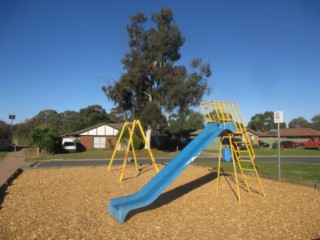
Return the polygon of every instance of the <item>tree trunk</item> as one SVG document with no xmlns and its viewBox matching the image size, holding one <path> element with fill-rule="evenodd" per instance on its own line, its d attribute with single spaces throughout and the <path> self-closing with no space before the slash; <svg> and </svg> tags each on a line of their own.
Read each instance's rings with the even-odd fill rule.
<svg viewBox="0 0 320 240">
<path fill-rule="evenodd" d="M 146 139 L 150 148 L 151 148 L 151 138 L 152 130 L 150 125 L 148 125 L 148 128 L 146 132 Z M 152 98 L 151 91 L 150 89 L 150 93 L 145 93 L 148 97 L 149 98 L 149 102 L 151 103 L 153 99 Z M 144 148 L 147 149 L 147 145 L 146 143 Z"/>
<path fill-rule="evenodd" d="M 150 125 L 148 125 L 148 128 L 146 132 L 146 140 L 150 148 L 151 148 L 151 136 L 152 130 Z M 146 143 L 144 148 L 147 149 L 147 145 Z"/>
</svg>

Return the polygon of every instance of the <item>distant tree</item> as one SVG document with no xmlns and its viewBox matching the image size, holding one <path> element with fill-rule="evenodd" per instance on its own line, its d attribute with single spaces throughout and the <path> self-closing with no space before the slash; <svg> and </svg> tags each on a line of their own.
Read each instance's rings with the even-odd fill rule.
<svg viewBox="0 0 320 240">
<path fill-rule="evenodd" d="M 311 120 L 311 127 L 316 130 L 319 130 L 320 132 L 320 114 L 318 114 L 314 116 Z"/>
<path fill-rule="evenodd" d="M 96 124 L 100 123 L 104 123 L 111 122 L 111 121 L 108 115 L 104 109 L 99 105 L 92 105 L 85 108 L 80 109 L 79 115 L 79 119 L 82 125 L 82 128 L 89 127 Z"/>
<path fill-rule="evenodd" d="M 3 138 L 1 139 L 5 139 L 9 138 L 10 134 L 11 134 L 10 127 L 6 122 L 0 120 L 0 139 Z"/>
<path fill-rule="evenodd" d="M 264 112 L 266 113 L 260 114 L 255 114 L 251 119 L 249 122 L 247 127 L 255 131 L 268 131 L 272 129 L 276 129 L 278 124 L 274 123 L 274 112 L 268 111 Z M 280 128 L 286 128 L 286 123 L 281 123 L 280 126 Z"/>
<path fill-rule="evenodd" d="M 67 134 L 81 129 L 81 123 L 80 116 L 79 112 L 67 110 L 62 113 L 59 113 L 60 117 L 62 121 L 60 126 L 59 128 L 59 132 L 61 132 L 63 134 Z"/>
<path fill-rule="evenodd" d="M 99 105 L 92 105 L 85 108 L 81 108 L 79 112 L 73 111 L 68 110 L 62 113 L 58 113 L 57 111 L 53 110 L 44 110 L 39 112 L 36 116 L 31 119 L 33 126 L 44 125 L 50 125 L 54 127 L 60 134 L 68 134 L 99 123 L 111 122 L 109 116 L 103 108 Z"/>
<path fill-rule="evenodd" d="M 51 109 L 48 109 L 40 111 L 33 119 L 32 119 L 36 126 L 37 125 L 43 125 L 41 124 L 47 125 L 51 125 L 55 127 L 56 129 L 60 130 L 63 120 L 57 111 Z"/>
<path fill-rule="evenodd" d="M 300 117 L 292 119 L 289 123 L 289 128 L 305 128 L 310 127 L 310 123 L 304 118 L 303 117 Z"/>
<path fill-rule="evenodd" d="M 198 129 L 202 129 L 204 126 L 204 119 L 202 114 L 201 113 L 191 110 L 189 111 L 180 113 L 180 116 L 175 117 L 171 117 L 171 118 L 168 123 L 169 123 L 167 130 L 169 130 L 169 132 L 175 136 L 179 137 L 180 136 L 188 136 L 190 132 L 192 132 Z"/>
<path fill-rule="evenodd" d="M 15 125 L 14 129 L 14 133 L 15 137 L 20 138 L 22 138 L 29 139 L 31 130 L 37 125 L 32 119 L 28 119 L 23 122 Z"/>
<path fill-rule="evenodd" d="M 53 153 L 54 149 L 55 141 L 59 135 L 58 131 L 52 126 L 50 125 L 39 125 L 34 128 L 31 132 L 30 138 L 31 138 L 33 144 L 38 147 L 39 151 L 39 153 L 43 151 L 43 150 L 48 153 Z"/>
<path fill-rule="evenodd" d="M 112 108 L 110 114 L 109 112 L 109 117 L 111 121 L 111 122 L 118 123 L 122 123 L 126 121 L 128 118 L 129 120 L 129 116 L 125 115 L 125 114 L 120 108 L 114 107 L 116 108 Z"/>
<path fill-rule="evenodd" d="M 207 84 L 207 79 L 211 74 L 210 65 L 203 63 L 201 59 L 197 58 L 192 61 L 190 74 L 185 66 L 175 66 L 175 64 L 180 58 L 180 50 L 185 40 L 178 27 L 174 22 L 173 14 L 171 9 L 161 9 L 160 13 L 153 14 L 151 19 L 155 23 L 155 27 L 149 29 L 145 29 L 148 20 L 144 13 L 138 13 L 130 18 L 132 22 L 127 26 L 127 30 L 129 37 L 129 44 L 130 50 L 122 60 L 125 72 L 118 81 L 102 88 L 106 95 L 116 106 L 117 110 L 122 110 L 127 119 L 139 118 L 146 129 L 147 126 L 147 137 L 150 143 L 151 129 L 155 130 L 160 126 L 165 126 L 167 119 L 185 116 L 190 108 L 199 104 L 204 94 L 208 93 L 210 89 Z"/>
</svg>

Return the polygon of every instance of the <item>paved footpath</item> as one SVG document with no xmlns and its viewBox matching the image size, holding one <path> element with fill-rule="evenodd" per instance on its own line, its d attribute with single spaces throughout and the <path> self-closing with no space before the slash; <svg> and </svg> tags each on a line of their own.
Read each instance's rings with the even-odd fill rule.
<svg viewBox="0 0 320 240">
<path fill-rule="evenodd" d="M 7 183 L 10 179 L 12 177 L 20 171 L 25 167 L 29 166 L 31 164 L 28 162 L 26 162 L 26 149 L 21 149 L 21 150 L 14 152 L 8 152 L 6 156 L 2 162 L 0 162 L 0 187 L 1 187 Z"/>
</svg>

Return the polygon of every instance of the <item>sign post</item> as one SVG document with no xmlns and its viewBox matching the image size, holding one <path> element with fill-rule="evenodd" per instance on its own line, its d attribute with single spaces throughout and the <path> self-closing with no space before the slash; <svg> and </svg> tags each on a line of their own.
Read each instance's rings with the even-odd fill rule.
<svg viewBox="0 0 320 240">
<path fill-rule="evenodd" d="M 280 150 L 280 123 L 283 123 L 283 112 L 281 111 L 277 111 L 275 112 L 274 113 L 274 123 L 277 123 L 278 125 L 278 168 L 279 166 L 278 171 L 278 181 L 282 180 L 281 179 L 281 159 L 280 155 L 281 157 Z"/>
</svg>

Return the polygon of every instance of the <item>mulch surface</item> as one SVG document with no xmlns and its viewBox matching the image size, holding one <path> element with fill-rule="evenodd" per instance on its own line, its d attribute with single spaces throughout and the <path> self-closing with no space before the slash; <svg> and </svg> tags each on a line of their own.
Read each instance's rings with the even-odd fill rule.
<svg viewBox="0 0 320 240">
<path fill-rule="evenodd" d="M 134 193 L 146 184 L 156 174 L 153 166 L 141 166 L 142 170 L 139 174 L 133 167 L 127 167 L 125 172 L 124 181 L 119 184 L 120 170 L 118 166 L 114 166 L 109 173 L 105 167 L 81 167 L 54 169 L 34 169 L 26 170 L 8 186 L 6 195 L 1 205 L 0 214 L 0 239 L 315 239 L 320 238 L 320 191 L 310 187 L 278 182 L 266 179 L 261 179 L 266 193 L 265 197 L 253 192 L 249 193 L 241 189 L 241 204 L 238 203 L 235 193 L 235 185 L 232 180 L 232 176 L 226 175 L 221 178 L 220 194 L 216 197 L 216 173 L 211 169 L 192 165 L 185 170 L 165 191 L 156 201 L 147 207 L 133 211 L 128 215 L 125 223 L 121 224 L 107 213 L 109 199 Z"/>
</svg>

